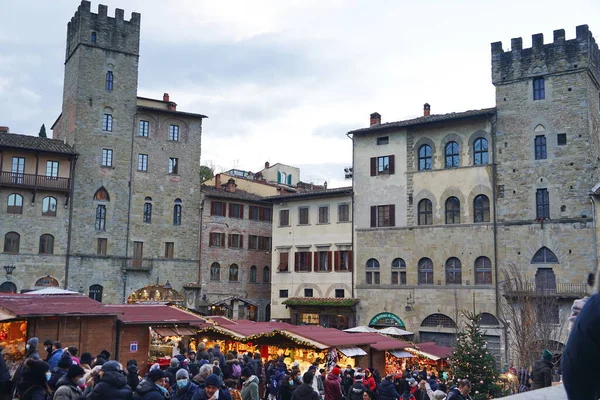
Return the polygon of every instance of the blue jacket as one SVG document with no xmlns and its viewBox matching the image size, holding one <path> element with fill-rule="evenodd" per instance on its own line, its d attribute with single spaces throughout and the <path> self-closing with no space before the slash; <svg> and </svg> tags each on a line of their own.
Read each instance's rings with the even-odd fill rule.
<svg viewBox="0 0 600 400">
<path fill-rule="evenodd" d="M 379 395 L 380 400 L 394 400 L 399 398 L 400 396 L 396 390 L 393 382 L 387 379 L 383 379 L 378 389 Z"/>
<path fill-rule="evenodd" d="M 179 388 L 171 393 L 171 400 L 191 400 L 193 397 L 198 391 L 198 386 L 190 381 L 189 381 L 187 386 L 183 388 L 179 389 Z"/>
<path fill-rule="evenodd" d="M 58 365 L 58 363 L 64 351 L 63 349 L 58 349 L 52 352 L 48 362 L 50 366 L 50 370 L 53 371 Z"/>
</svg>

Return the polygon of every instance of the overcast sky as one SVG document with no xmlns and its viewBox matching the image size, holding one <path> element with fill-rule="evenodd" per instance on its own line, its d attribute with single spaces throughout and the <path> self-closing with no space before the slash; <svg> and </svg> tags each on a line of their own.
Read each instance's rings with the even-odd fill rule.
<svg viewBox="0 0 600 400">
<path fill-rule="evenodd" d="M 180 110 L 207 114 L 203 129 L 202 162 L 224 170 L 234 167 L 257 172 L 267 160 L 301 167 L 301 179 L 336 187 L 351 184 L 343 179 L 343 168 L 352 164 L 351 142 L 346 136 L 347 131 L 369 125 L 369 114 L 378 110 L 384 123 L 420 116 L 424 102 L 430 102 L 433 114 L 484 108 L 494 106 L 494 91 L 490 77 L 490 42 L 501 41 L 507 50 L 513 37 L 523 37 L 523 47 L 531 47 L 531 34 L 544 33 L 546 43 L 552 42 L 552 30 L 565 28 L 567 39 L 573 39 L 576 25 L 587 24 L 600 42 L 600 0 L 494 1 L 474 0 L 382 1 L 273 0 L 269 1 L 133 0 L 104 0 L 112 17 L 116 7 L 125 9 L 126 20 L 134 10 L 142 14 L 141 51 L 138 95 L 159 98 L 167 91 Z M 2 20 L 0 27 L 0 125 L 7 125 L 13 133 L 37 134 L 42 123 L 49 128 L 61 110 L 66 25 L 80 3 L 74 0 L 37 0 L 22 2 L 0 0 Z M 97 11 L 98 1 L 92 1 L 92 10 Z"/>
</svg>

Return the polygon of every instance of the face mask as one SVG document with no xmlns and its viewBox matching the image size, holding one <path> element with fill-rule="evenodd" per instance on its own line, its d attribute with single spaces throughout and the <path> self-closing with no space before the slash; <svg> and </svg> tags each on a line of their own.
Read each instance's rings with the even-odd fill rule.
<svg viewBox="0 0 600 400">
<path fill-rule="evenodd" d="M 159 385 L 157 385 L 159 389 L 160 389 L 162 393 L 166 393 L 167 391 L 168 390 L 164 387 Z"/>
<path fill-rule="evenodd" d="M 46 380 L 48 381 L 50 380 L 52 375 L 51 376 L 51 372 L 48 372 L 44 375 L 46 376 Z"/>
<path fill-rule="evenodd" d="M 294 384 L 293 380 L 290 380 L 289 383 L 290 386 L 293 386 L 293 382 Z"/>
<path fill-rule="evenodd" d="M 177 385 L 179 388 L 183 388 L 187 386 L 188 382 L 188 380 L 186 379 L 182 379 L 177 381 Z"/>
<path fill-rule="evenodd" d="M 85 379 L 86 378 L 83 377 L 79 378 L 77 382 L 77 386 L 84 386 L 85 384 Z"/>
</svg>

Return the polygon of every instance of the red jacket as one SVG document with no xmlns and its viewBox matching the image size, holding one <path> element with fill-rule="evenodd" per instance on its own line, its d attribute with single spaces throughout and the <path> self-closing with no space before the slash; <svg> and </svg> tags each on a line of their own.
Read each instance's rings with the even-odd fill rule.
<svg viewBox="0 0 600 400">
<path fill-rule="evenodd" d="M 324 382 L 324 392 L 325 392 L 324 396 L 325 400 L 342 400 L 341 378 L 333 373 L 329 373 Z"/>
<path fill-rule="evenodd" d="M 374 378 L 372 374 L 367 378 L 366 375 L 363 379 L 363 383 L 367 388 L 368 389 L 373 392 L 376 390 L 377 386 L 377 385 Z"/>
</svg>

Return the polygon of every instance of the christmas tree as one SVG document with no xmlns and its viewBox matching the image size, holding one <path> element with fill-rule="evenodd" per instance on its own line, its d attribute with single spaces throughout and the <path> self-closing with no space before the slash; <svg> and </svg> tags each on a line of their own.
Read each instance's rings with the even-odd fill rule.
<svg viewBox="0 0 600 400">
<path fill-rule="evenodd" d="M 463 314 L 468 321 L 462 331 L 457 334 L 457 342 L 449 362 L 451 373 L 457 379 L 468 379 L 471 383 L 471 390 L 470 395 L 475 400 L 494 398 L 504 396 L 503 389 L 498 383 L 498 376 L 494 367 L 495 361 L 494 357 L 487 349 L 487 344 L 479 324 L 481 318 L 481 314 L 469 313 L 467 312 Z"/>
</svg>

